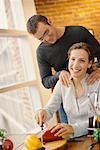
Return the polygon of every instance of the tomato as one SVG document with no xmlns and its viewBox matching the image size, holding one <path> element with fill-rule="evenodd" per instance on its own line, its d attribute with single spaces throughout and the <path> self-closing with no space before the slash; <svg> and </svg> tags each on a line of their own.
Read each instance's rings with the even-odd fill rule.
<svg viewBox="0 0 100 150">
<path fill-rule="evenodd" d="M 9 139 L 5 139 L 3 140 L 2 149 L 5 150 L 13 150 L 13 144 L 11 140 Z"/>
</svg>

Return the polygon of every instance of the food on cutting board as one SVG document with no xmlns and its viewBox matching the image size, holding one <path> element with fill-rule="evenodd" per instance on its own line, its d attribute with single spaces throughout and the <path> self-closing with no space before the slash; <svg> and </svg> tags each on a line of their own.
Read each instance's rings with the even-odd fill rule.
<svg viewBox="0 0 100 150">
<path fill-rule="evenodd" d="M 51 133 L 51 129 L 47 129 L 43 134 L 42 136 L 43 140 L 43 144 L 47 143 L 48 142 L 56 141 L 64 139 L 62 137 L 54 136 L 55 133 Z"/>
<path fill-rule="evenodd" d="M 24 145 L 25 149 L 23 150 L 43 150 L 48 149 L 49 146 L 53 148 L 54 150 L 55 146 L 57 148 L 64 146 L 66 144 L 67 138 L 65 137 L 60 137 L 53 135 L 56 133 L 51 133 L 51 129 L 49 129 L 45 130 L 42 134 L 42 135 L 39 136 L 38 134 L 38 136 L 34 134 L 27 135 L 24 141 Z"/>
<path fill-rule="evenodd" d="M 24 141 L 25 149 L 26 150 L 45 150 L 45 149 L 42 144 L 42 143 L 38 137 L 34 134 L 32 134 L 27 136 L 26 137 Z"/>
</svg>

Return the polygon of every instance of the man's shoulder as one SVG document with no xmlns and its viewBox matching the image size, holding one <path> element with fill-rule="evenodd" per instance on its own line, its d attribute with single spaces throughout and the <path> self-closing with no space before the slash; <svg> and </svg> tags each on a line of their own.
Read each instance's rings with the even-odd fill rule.
<svg viewBox="0 0 100 150">
<path fill-rule="evenodd" d="M 86 37 L 87 39 L 86 35 L 87 35 L 89 31 L 87 30 L 88 29 L 83 26 L 67 26 L 65 30 L 65 35 L 68 36 L 69 35 L 71 42 L 74 38 L 74 42 L 86 41 L 85 40 Z"/>
<path fill-rule="evenodd" d="M 79 25 L 75 26 L 76 25 L 73 25 L 69 26 L 65 26 L 65 28 L 71 30 L 76 30 L 74 31 L 79 30 L 87 30 L 85 27 L 80 25 L 79 27 Z"/>
<path fill-rule="evenodd" d="M 40 52 L 38 53 L 42 52 L 44 52 L 42 51 L 46 49 L 46 44 L 42 43 L 40 43 L 40 44 L 37 48 L 37 53 Z"/>
<path fill-rule="evenodd" d="M 42 42 L 41 44 L 40 42 L 40 44 L 37 49 L 38 50 L 42 50 L 40 49 L 44 50 L 43 49 L 45 50 L 47 48 L 48 48 L 52 46 L 52 44 L 47 44 Z"/>
<path fill-rule="evenodd" d="M 50 45 L 49 43 L 48 45 L 44 43 L 41 43 L 38 47 L 36 51 L 37 57 L 39 57 L 43 59 L 43 58 L 47 58 L 47 57 L 50 53 L 52 49 L 52 44 Z"/>
</svg>

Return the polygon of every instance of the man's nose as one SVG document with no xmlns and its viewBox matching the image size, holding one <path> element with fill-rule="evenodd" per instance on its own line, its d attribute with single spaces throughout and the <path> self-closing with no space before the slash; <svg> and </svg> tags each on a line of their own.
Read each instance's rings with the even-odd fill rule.
<svg viewBox="0 0 100 150">
<path fill-rule="evenodd" d="M 44 38 L 42 41 L 43 43 L 47 43 L 47 42 Z"/>
<path fill-rule="evenodd" d="M 48 43 L 49 39 L 48 35 L 47 37 L 46 35 L 43 39 L 44 44 L 45 43 Z"/>
</svg>

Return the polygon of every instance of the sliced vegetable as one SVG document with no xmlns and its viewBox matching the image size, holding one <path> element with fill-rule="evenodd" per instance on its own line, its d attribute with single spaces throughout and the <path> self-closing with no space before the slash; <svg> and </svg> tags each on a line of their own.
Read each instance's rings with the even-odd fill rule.
<svg viewBox="0 0 100 150">
<path fill-rule="evenodd" d="M 32 135 L 28 135 L 24 141 L 25 146 L 25 150 L 44 150 L 44 147 L 43 149 L 42 144 L 39 138 L 36 138 L 38 137 L 34 134 L 30 134 Z"/>
</svg>

